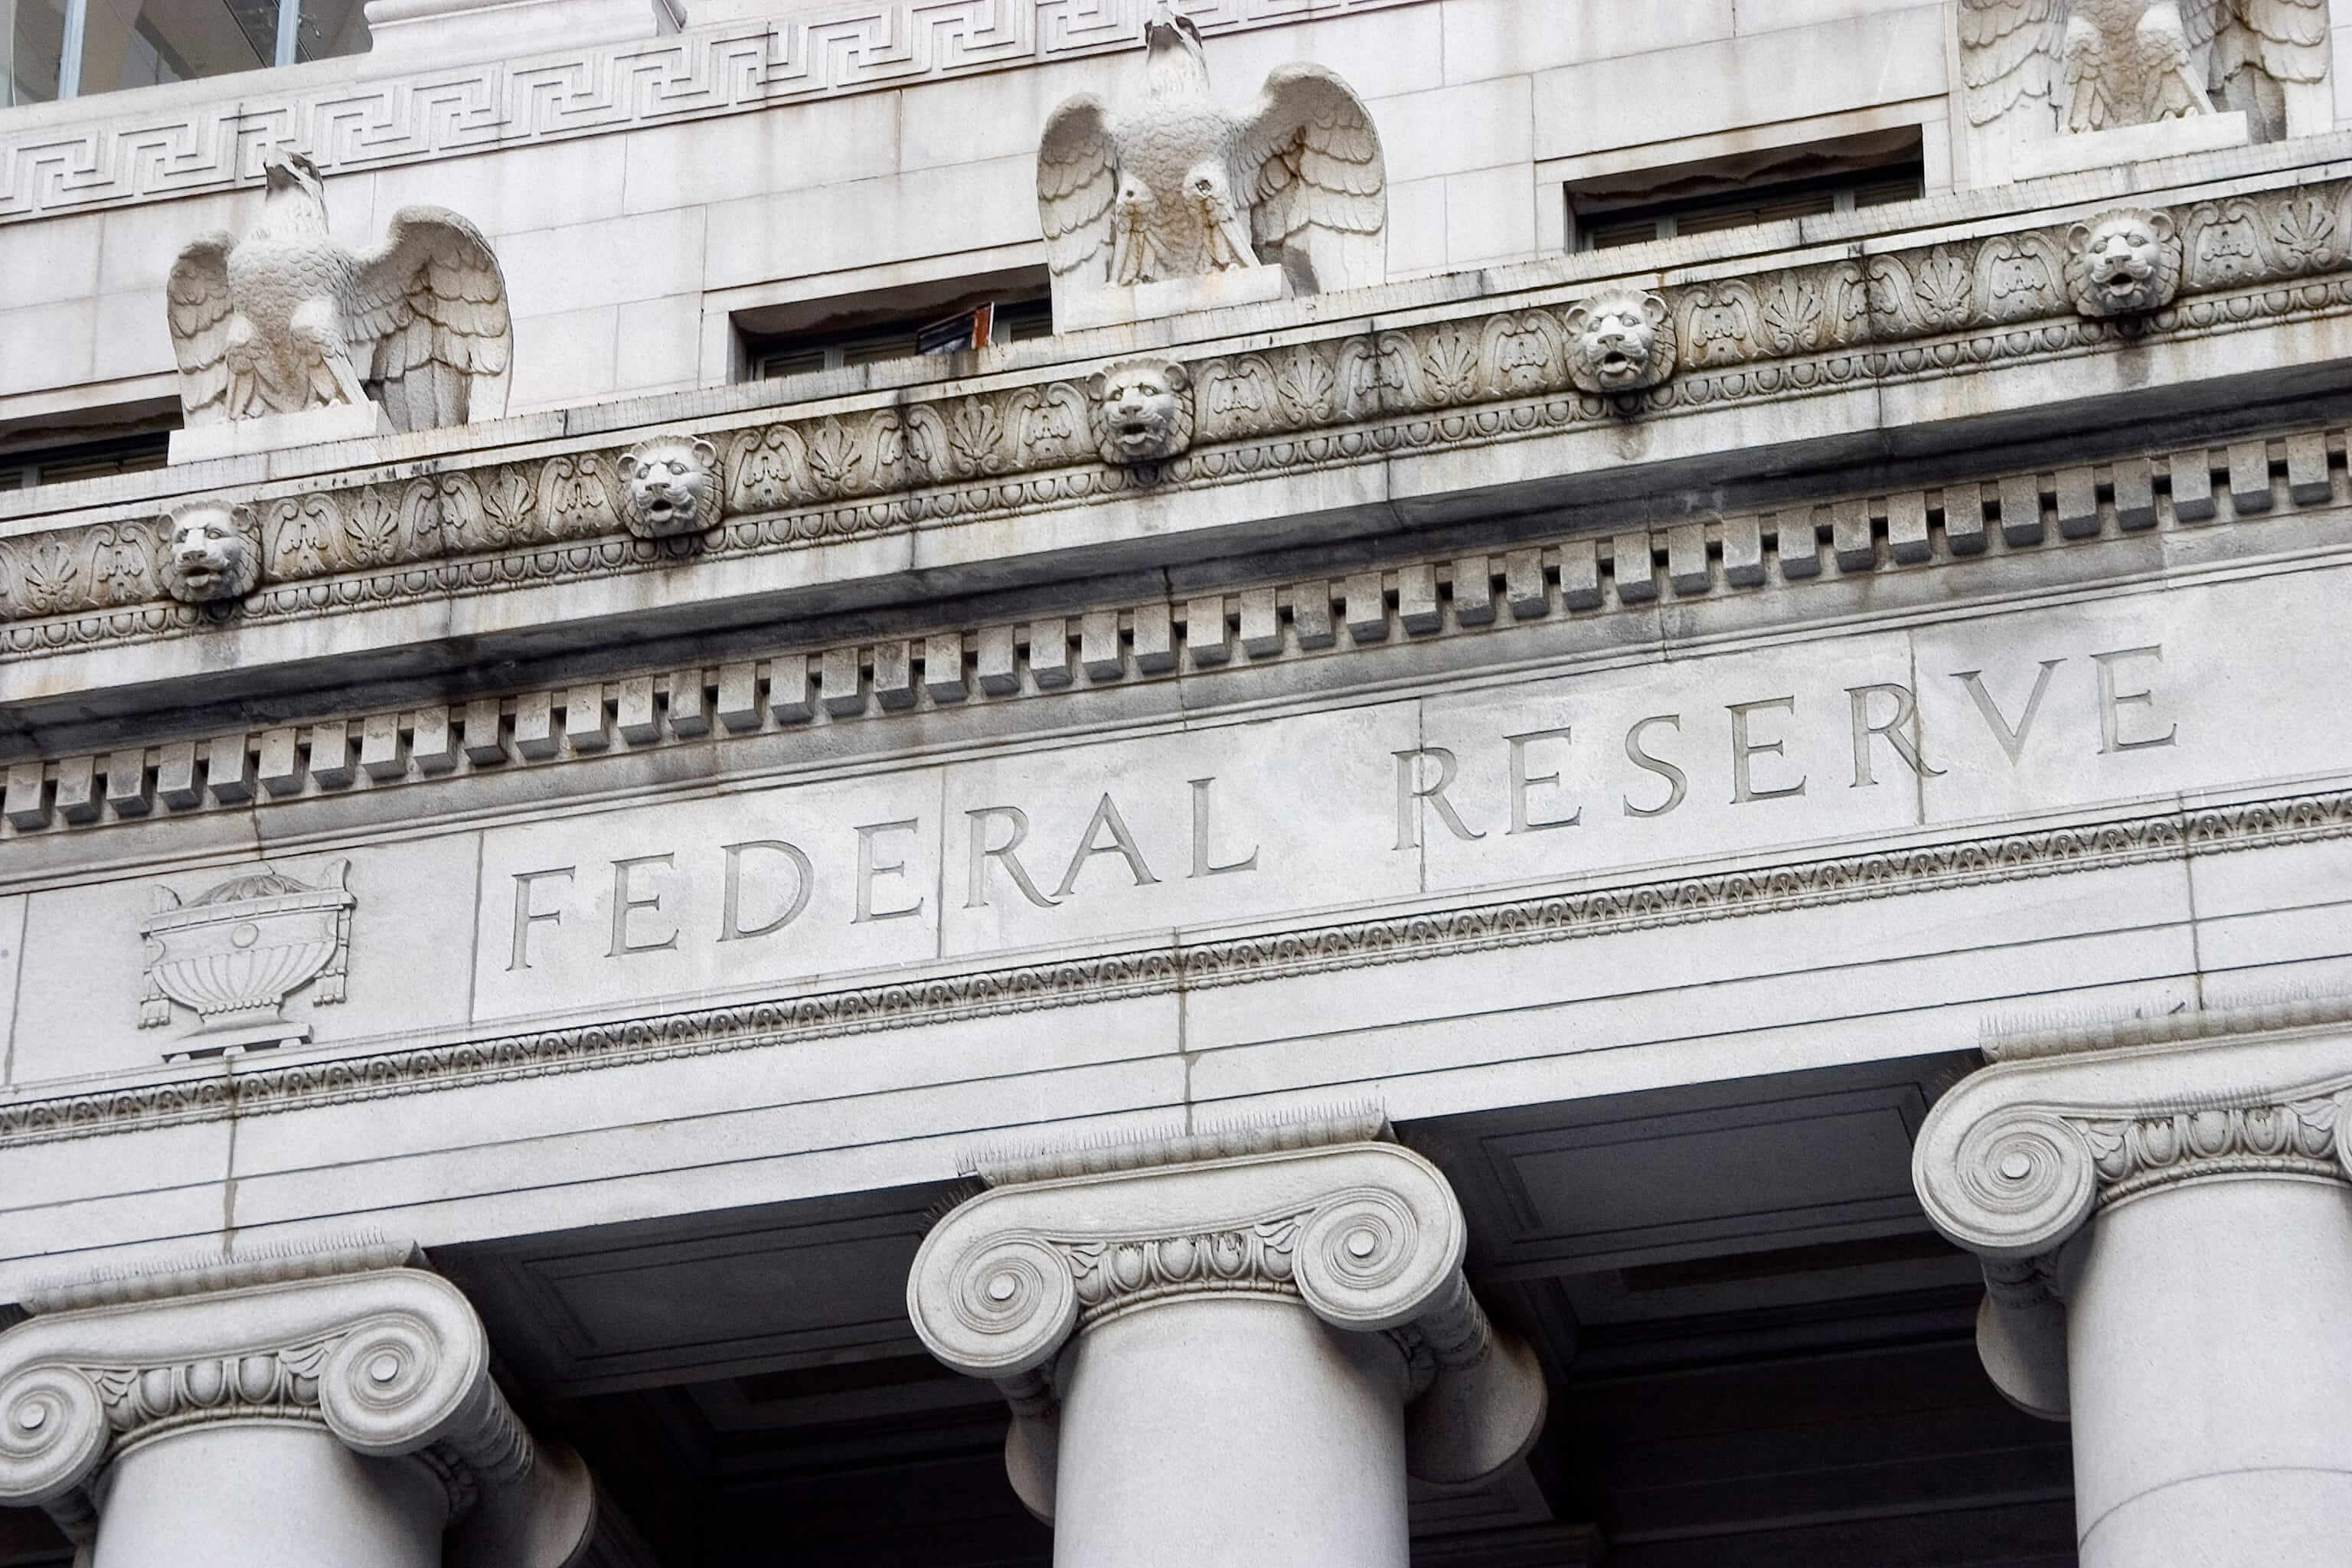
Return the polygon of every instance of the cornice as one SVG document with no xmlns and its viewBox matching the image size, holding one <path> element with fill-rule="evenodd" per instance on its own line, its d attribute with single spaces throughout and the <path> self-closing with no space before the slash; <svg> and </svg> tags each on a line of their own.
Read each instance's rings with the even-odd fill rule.
<svg viewBox="0 0 2352 1568">
<path fill-rule="evenodd" d="M 105 750 L 13 762 L 0 800 L 0 840 L 224 810 L 242 813 L 286 803 L 560 765 L 589 765 L 680 746 L 709 747 L 850 721 L 887 722 L 1162 679 L 1215 680 L 1224 673 L 1399 646 L 1491 636 L 1517 626 L 1653 611 L 1657 605 L 1758 592 L 1787 595 L 1793 615 L 1815 587 L 1872 574 L 1975 571 L 1997 558 L 2147 533 L 2158 536 L 2347 505 L 2346 429 L 2332 427 L 1911 489 L 1898 488 L 1706 521 L 1531 539 L 1487 552 L 1425 554 L 1374 568 L 1009 620 L 950 620 L 908 636 L 789 646 L 711 665 L 308 720 L 144 745 L 127 737 Z"/>
<path fill-rule="evenodd" d="M 1601 935 L 2239 850 L 2352 837 L 2352 792 L 2340 791 L 2192 809 L 2168 808 L 2060 826 L 1774 865 L 1624 883 L 1494 903 L 774 999 L 307 1060 L 241 1060 L 226 1071 L 121 1087 L 30 1092 L 0 1106 L 0 1148 L 72 1140 L 658 1060 L 705 1056 L 991 1016 Z"/>
<path fill-rule="evenodd" d="M 254 182 L 266 147 L 291 141 L 329 173 L 351 173 L 438 158 L 693 121 L 1139 47 L 1147 0 L 835 0 L 795 6 L 785 16 L 556 54 L 363 79 L 364 56 L 261 78 L 246 75 L 0 114 L 0 225 L 145 199 L 203 194 Z M 1187 6 L 1205 33 L 1240 31 L 1423 3 L 1419 0 L 1219 0 Z"/>
<path fill-rule="evenodd" d="M 1130 468 L 1104 463 L 1090 428 L 1085 363 L 926 384 L 833 402 L 779 419 L 761 411 L 660 421 L 658 401 L 629 429 L 524 448 L 462 450 L 215 493 L 249 518 L 262 572 L 254 592 L 228 605 L 182 605 L 163 593 L 156 518 L 164 489 L 186 494 L 202 474 L 164 472 L 153 499 L 58 515 L 0 537 L 0 657 L 16 662 L 193 637 L 215 645 L 262 626 L 662 573 L 658 593 L 725 597 L 730 564 L 824 547 L 1117 502 L 1155 507 L 1191 493 L 1535 438 L 2095 355 L 2352 312 L 2352 182 L 2336 180 L 2181 203 L 2169 208 L 2182 248 L 2179 298 L 2142 318 L 2078 315 L 2067 279 L 2075 241 L 2059 223 L 1933 238 L 1900 235 L 1853 247 L 1862 253 L 1666 283 L 1659 290 L 1675 346 L 1674 376 L 1649 391 L 1601 396 L 1577 391 L 1570 312 L 1591 288 L 1559 287 L 1327 325 L 1295 308 L 1287 330 L 1234 344 L 1180 347 L 1196 407 L 1194 447 L 1162 465 Z M 713 441 L 726 503 L 719 527 L 680 540 L 637 539 L 621 526 L 615 459 L 635 439 L 667 429 Z"/>
</svg>

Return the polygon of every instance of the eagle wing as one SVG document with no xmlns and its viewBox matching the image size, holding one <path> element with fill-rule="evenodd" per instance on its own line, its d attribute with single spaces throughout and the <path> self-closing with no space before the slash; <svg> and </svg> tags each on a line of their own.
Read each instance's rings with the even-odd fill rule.
<svg viewBox="0 0 2352 1568">
<path fill-rule="evenodd" d="M 1367 108 L 1340 78 L 1319 66 L 1299 62 L 1275 69 L 1244 123 L 1234 155 L 1235 190 L 1251 202 L 1252 237 L 1262 260 L 1282 264 L 1303 291 L 1328 291 L 1381 283 L 1386 277 L 1386 203 L 1384 158 L 1377 132 Z"/>
<path fill-rule="evenodd" d="M 229 374 L 226 360 L 232 307 L 226 270 L 227 255 L 236 242 L 232 235 L 217 231 L 200 237 L 183 248 L 171 269 L 166 285 L 168 321 L 179 370 L 184 424 L 191 426 L 226 419 Z"/>
<path fill-rule="evenodd" d="M 2315 83 L 2325 79 L 2330 55 L 2330 16 L 2327 0 L 2202 0 L 2205 7 L 2215 13 L 2210 23 L 2216 31 L 2227 28 L 2235 32 L 2233 54 L 2255 64 L 2274 79 L 2283 83 Z"/>
<path fill-rule="evenodd" d="M 1960 0 L 1958 16 L 1962 72 L 1969 120 L 1979 125 L 1993 122 L 2027 101 L 2049 102 L 2053 90 L 2053 63 L 2061 51 L 2067 15 L 2065 0 Z"/>
<path fill-rule="evenodd" d="M 511 321 L 501 272 L 483 235 L 467 219 L 438 206 L 410 205 L 395 212 L 379 247 L 356 255 L 343 312 L 345 338 L 357 360 L 365 355 L 362 378 L 377 384 L 383 405 L 396 428 L 411 431 L 464 423 L 477 414 L 492 418 L 503 412 L 511 348 Z"/>
<path fill-rule="evenodd" d="M 1037 169 L 1038 203 L 1049 264 L 1056 284 L 1067 276 L 1074 282 L 1100 283 L 1108 279 L 1114 226 L 1111 211 L 1117 185 L 1117 150 L 1108 115 L 1099 97 L 1082 93 L 1061 103 L 1047 120 L 1041 140 Z"/>
</svg>

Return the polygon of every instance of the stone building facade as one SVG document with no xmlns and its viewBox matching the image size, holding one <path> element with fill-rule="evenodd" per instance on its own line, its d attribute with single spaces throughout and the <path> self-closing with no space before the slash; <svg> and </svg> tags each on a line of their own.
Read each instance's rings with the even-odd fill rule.
<svg viewBox="0 0 2352 1568">
<path fill-rule="evenodd" d="M 2352 592 L 2352 87 L 2347 0 L 394 0 L 234 8 L 237 37 L 200 33 L 198 8 L 15 0 L 0 184 L 0 1564 L 728 1568 L 756 1562 L 1059 1568 L 2327 1563 L 2352 1530 L 2352 723 L 2338 593 Z"/>
</svg>

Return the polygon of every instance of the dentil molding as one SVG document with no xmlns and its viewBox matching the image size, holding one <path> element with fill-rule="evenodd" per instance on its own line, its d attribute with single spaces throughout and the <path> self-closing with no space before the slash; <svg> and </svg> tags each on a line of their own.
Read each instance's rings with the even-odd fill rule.
<svg viewBox="0 0 2352 1568">
<path fill-rule="evenodd" d="M 1299 1304 L 1336 1331 L 1388 1335 L 1407 1364 L 1406 1455 L 1413 1476 L 1435 1483 L 1473 1482 L 1517 1459 L 1541 1427 L 1546 1387 L 1529 1350 L 1490 1324 L 1462 1276 L 1467 1225 L 1449 1184 L 1424 1159 L 1378 1137 L 1385 1120 L 1372 1111 L 1315 1125 L 1276 1124 L 1242 1137 L 1246 1152 L 1203 1159 L 1196 1139 L 1130 1145 L 1078 1162 L 1085 1173 L 1034 1178 L 1036 1161 L 997 1168 L 1013 1177 L 958 1205 L 926 1237 L 908 1280 L 908 1307 L 926 1347 L 951 1369 L 998 1383 L 1016 1413 L 1007 1462 L 1025 1501 L 1050 1516 L 1055 1360 L 1075 1336 L 1118 1316 L 1175 1301 L 1242 1295 Z"/>
<path fill-rule="evenodd" d="M 0 1336 L 0 1505 L 42 1505 L 77 1542 L 89 1543 L 111 1463 L 132 1447 L 194 1426 L 251 1421 L 316 1423 L 362 1457 L 418 1458 L 442 1481 L 449 1501 L 448 1561 L 464 1568 L 562 1568 L 585 1545 L 593 1523 L 593 1487 L 575 1457 L 535 1443 L 490 1377 L 488 1338 L 469 1302 L 443 1279 L 401 1262 L 410 1248 L 364 1248 L 346 1258 L 275 1259 L 257 1265 L 39 1293 L 26 1303 L 37 1315 Z"/>
</svg>

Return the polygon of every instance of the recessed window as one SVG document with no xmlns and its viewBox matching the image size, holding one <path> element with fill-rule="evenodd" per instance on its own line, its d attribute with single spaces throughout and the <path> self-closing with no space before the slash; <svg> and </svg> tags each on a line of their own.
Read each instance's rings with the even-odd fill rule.
<svg viewBox="0 0 2352 1568">
<path fill-rule="evenodd" d="M 1041 277 L 1025 270 L 984 278 L 951 279 L 895 289 L 738 312 L 735 319 L 742 342 L 747 378 L 759 380 L 934 353 L 944 353 L 1049 336 L 1052 331 L 1049 288 Z"/>
<path fill-rule="evenodd" d="M 1567 189 L 1570 249 L 1595 250 L 1670 237 L 1711 233 L 1786 219 L 1851 211 L 1917 198 L 1925 192 L 1922 133 L 1916 126 L 1819 143 L 1571 183 Z"/>
<path fill-rule="evenodd" d="M 149 415 L 111 425 L 93 425 L 79 428 L 24 431 L 14 439 L 0 437 L 0 491 L 25 489 L 35 487 L 153 469 L 166 466 L 169 431 L 179 424 L 176 416 Z"/>
<path fill-rule="evenodd" d="M 29 103 L 215 76 L 365 51 L 369 41 L 362 0 L 0 0 L 7 25 L 5 75 L 8 104 Z"/>
</svg>

